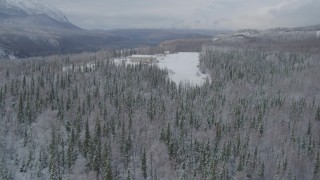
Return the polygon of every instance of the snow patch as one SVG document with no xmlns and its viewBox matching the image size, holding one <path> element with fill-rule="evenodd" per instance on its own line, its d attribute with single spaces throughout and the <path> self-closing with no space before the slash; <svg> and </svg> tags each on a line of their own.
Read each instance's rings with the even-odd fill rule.
<svg viewBox="0 0 320 180">
<path fill-rule="evenodd" d="M 9 54 L 9 56 L 8 56 L 10 60 L 12 60 L 17 59 L 15 55 L 12 53 L 13 54 Z"/>
<path fill-rule="evenodd" d="M 130 58 L 128 57 L 124 57 L 126 58 L 117 58 L 113 59 L 114 64 L 117 65 L 122 65 L 122 64 L 126 65 L 130 64 L 134 64 L 136 63 L 132 63 Z"/>
<path fill-rule="evenodd" d="M 64 72 L 71 71 L 78 71 L 83 72 L 91 70 L 95 70 L 96 66 L 96 64 L 94 63 L 89 63 L 84 65 L 78 66 L 72 66 L 74 65 L 66 66 L 62 67 L 62 71 Z"/>
<path fill-rule="evenodd" d="M 59 41 L 55 40 L 57 39 L 50 38 L 48 41 L 49 44 L 55 47 L 58 47 L 60 45 Z"/>
<path fill-rule="evenodd" d="M 163 55 L 165 54 L 151 55 L 134 55 L 130 57 L 116 58 L 112 61 L 117 65 L 121 65 L 138 64 L 139 62 L 133 59 L 137 57 L 144 58 L 153 58 L 157 60 L 153 61 L 147 62 L 143 61 L 139 61 L 142 63 L 149 64 L 154 64 L 163 69 L 167 69 L 169 73 L 169 78 L 177 84 L 181 83 L 193 85 L 201 85 L 205 83 L 209 75 L 201 73 L 198 67 L 199 65 L 199 53 L 191 52 L 181 52 L 174 54 L 169 54 Z"/>
<path fill-rule="evenodd" d="M 6 55 L 5 51 L 0 47 L 0 58 L 3 57 L 7 56 Z"/>
<path fill-rule="evenodd" d="M 201 73 L 198 67 L 199 65 L 199 53 L 189 52 L 179 52 L 181 53 L 167 55 L 164 59 L 160 60 L 159 59 L 159 63 L 157 63 L 160 68 L 168 69 L 170 78 L 177 84 L 182 83 L 189 83 L 192 85 L 201 85 L 205 83 L 207 78 L 208 78 L 208 75 Z"/>
</svg>

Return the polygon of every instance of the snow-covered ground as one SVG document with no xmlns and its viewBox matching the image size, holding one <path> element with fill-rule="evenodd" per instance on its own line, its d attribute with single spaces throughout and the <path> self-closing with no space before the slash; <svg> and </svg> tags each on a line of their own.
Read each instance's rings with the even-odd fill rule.
<svg viewBox="0 0 320 180">
<path fill-rule="evenodd" d="M 136 64 L 138 63 L 134 63 L 132 62 L 130 57 L 124 57 L 122 58 L 117 58 L 113 59 L 113 61 L 116 65 L 127 64 L 125 65 L 132 64 Z"/>
<path fill-rule="evenodd" d="M 157 58 L 157 62 L 153 64 L 155 64 L 164 69 L 168 69 L 171 80 L 178 84 L 181 82 L 184 83 L 188 83 L 192 85 L 201 85 L 205 82 L 208 77 L 208 75 L 201 73 L 198 67 L 199 63 L 199 53 L 191 52 L 180 52 L 175 54 L 160 55 L 156 55 L 153 57 Z M 125 57 L 127 58 L 123 58 L 113 59 L 116 64 L 126 63 L 124 64 L 135 64 L 131 61 L 130 57 Z"/>
<path fill-rule="evenodd" d="M 172 54 L 146 55 L 134 55 L 130 57 L 126 57 L 113 59 L 114 63 L 117 65 L 126 64 L 124 65 L 135 64 L 139 63 L 136 61 L 132 62 L 132 57 L 151 58 L 157 59 L 155 61 L 151 61 L 153 65 L 156 65 L 163 69 L 167 69 L 169 73 L 169 78 L 177 84 L 181 83 L 185 84 L 196 85 L 201 85 L 206 82 L 206 79 L 210 77 L 206 74 L 201 73 L 198 67 L 199 65 L 199 53 L 193 52 L 180 52 L 178 53 Z M 93 63 L 89 63 L 81 66 L 71 67 L 73 66 L 67 66 L 62 68 L 63 71 L 69 71 L 73 69 L 83 71 L 85 67 L 94 69 L 95 67 Z M 146 63 L 149 64 L 151 63 Z"/>
<path fill-rule="evenodd" d="M 172 80 L 177 84 L 181 82 L 184 83 L 189 83 L 195 85 L 201 85 L 205 82 L 207 77 L 209 77 L 205 74 L 201 73 L 198 67 L 199 63 L 199 53 L 189 52 L 179 52 L 181 53 L 174 54 L 170 54 L 164 57 L 164 59 L 159 59 L 159 63 L 157 63 L 160 68 L 167 68 L 169 71 L 169 75 Z"/>
</svg>

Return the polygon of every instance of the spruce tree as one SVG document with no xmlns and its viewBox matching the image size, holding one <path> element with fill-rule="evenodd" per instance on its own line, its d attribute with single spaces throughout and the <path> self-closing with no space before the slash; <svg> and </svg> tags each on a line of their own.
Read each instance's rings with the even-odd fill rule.
<svg viewBox="0 0 320 180">
<path fill-rule="evenodd" d="M 12 178 L 11 178 L 8 170 L 6 166 L 5 160 L 4 160 L 2 152 L 0 152 L 0 179 L 7 180 L 14 179 Z M 0 148 L 2 149 L 1 145 Z"/>
<path fill-rule="evenodd" d="M 106 180 L 113 180 L 113 176 L 112 169 L 110 154 L 109 149 L 107 144 L 106 142 L 103 156 L 103 179 Z"/>
<path fill-rule="evenodd" d="M 320 121 L 320 107 L 318 107 L 316 113 L 315 119 L 316 121 Z"/>
<path fill-rule="evenodd" d="M 319 153 L 319 151 L 316 156 L 316 158 L 314 164 L 314 175 L 317 175 L 319 173 L 320 167 L 320 159 L 319 155 L 320 157 Z"/>
<path fill-rule="evenodd" d="M 97 119 L 96 124 L 96 129 L 95 127 L 96 131 L 95 134 L 93 147 L 94 149 L 94 156 L 93 167 L 95 171 L 99 174 L 100 174 L 101 158 L 101 127 L 99 119 Z"/>
<path fill-rule="evenodd" d="M 22 96 L 21 92 L 19 96 L 18 113 L 17 118 L 18 118 L 18 122 L 23 123 L 24 121 L 24 111 L 23 113 L 24 109 Z"/>
<path fill-rule="evenodd" d="M 141 166 L 142 174 L 145 179 L 147 178 L 147 164 L 146 160 L 147 162 L 146 156 L 146 152 L 144 148 L 141 160 Z"/>
<path fill-rule="evenodd" d="M 74 155 L 75 139 L 74 131 L 72 128 L 71 135 L 69 138 L 67 153 L 67 168 L 70 172 L 71 165 L 72 166 L 74 162 L 75 153 Z"/>
<path fill-rule="evenodd" d="M 259 177 L 263 178 L 264 176 L 265 166 L 263 161 L 261 164 L 261 166 L 258 173 Z"/>
<path fill-rule="evenodd" d="M 28 98 L 27 98 L 26 113 L 25 112 L 26 115 L 27 123 L 31 124 L 33 120 L 32 119 L 32 112 L 30 103 L 30 99 Z"/>
<path fill-rule="evenodd" d="M 55 131 L 53 128 L 51 136 L 51 142 L 49 148 L 50 159 L 49 162 L 49 178 L 53 180 L 57 179 L 58 175 L 57 166 L 57 160 L 58 158 L 56 153 L 58 148 L 56 142 L 56 138 Z"/>
<path fill-rule="evenodd" d="M 89 152 L 90 148 L 90 140 L 91 140 L 88 121 L 87 119 L 85 126 L 85 135 L 84 139 L 85 137 L 83 144 L 83 153 L 85 158 L 86 158 Z"/>
</svg>

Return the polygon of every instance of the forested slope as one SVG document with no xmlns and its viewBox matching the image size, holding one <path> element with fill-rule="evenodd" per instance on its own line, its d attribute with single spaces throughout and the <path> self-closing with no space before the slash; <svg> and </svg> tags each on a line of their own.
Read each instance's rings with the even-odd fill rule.
<svg viewBox="0 0 320 180">
<path fill-rule="evenodd" d="M 101 56 L 84 54 L 75 56 L 58 56 L 0 62 L 0 179 L 193 179 L 319 179 L 320 163 L 319 155 L 320 149 L 320 86 L 319 55 L 315 54 L 241 49 L 241 48 L 204 47 L 201 54 L 201 68 L 211 74 L 211 82 L 207 82 L 202 86 L 177 85 L 169 80 L 166 71 L 150 65 L 123 65 L 117 66 L 112 63 L 112 53 L 106 52 Z"/>
</svg>

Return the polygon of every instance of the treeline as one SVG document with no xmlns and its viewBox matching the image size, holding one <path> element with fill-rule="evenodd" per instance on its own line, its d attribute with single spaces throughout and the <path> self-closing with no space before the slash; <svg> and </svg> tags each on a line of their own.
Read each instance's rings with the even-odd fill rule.
<svg viewBox="0 0 320 180">
<path fill-rule="evenodd" d="M 168 72 L 155 66 L 145 65 L 115 65 L 112 61 L 113 56 L 122 56 L 124 52 L 129 54 L 136 53 L 132 50 L 106 52 L 101 55 L 61 56 L 42 59 L 8 62 L 1 62 L 0 107 L 0 179 L 184 179 L 318 179 L 320 174 L 320 133 L 319 129 L 320 113 L 319 84 L 315 83 L 320 77 L 318 56 L 298 53 L 249 50 L 234 48 L 204 47 L 201 53 L 201 68 L 211 74 L 210 80 L 200 87 L 173 83 L 168 77 Z"/>
</svg>

